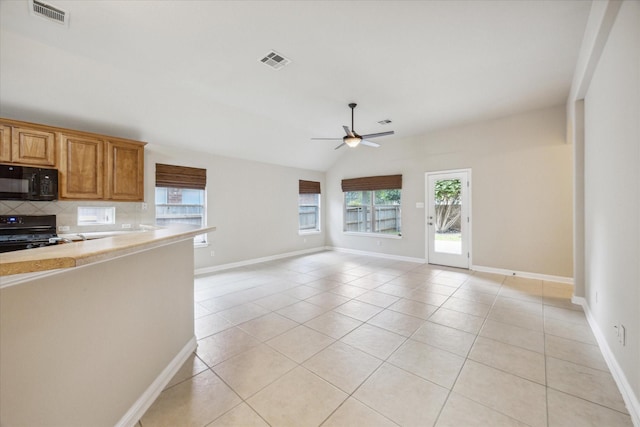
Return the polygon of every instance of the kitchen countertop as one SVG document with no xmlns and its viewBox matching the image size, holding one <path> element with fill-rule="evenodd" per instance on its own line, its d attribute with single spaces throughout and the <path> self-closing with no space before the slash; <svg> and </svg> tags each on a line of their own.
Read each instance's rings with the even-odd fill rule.
<svg viewBox="0 0 640 427">
<path fill-rule="evenodd" d="M 177 225 L 168 227 L 147 230 L 133 231 L 108 237 L 82 241 L 77 241 L 39 248 L 4 253 L 0 254 L 0 276 L 39 272 L 64 268 L 71 268 L 93 263 L 148 249 L 216 230 L 215 227 L 199 227 L 184 225 Z"/>
</svg>

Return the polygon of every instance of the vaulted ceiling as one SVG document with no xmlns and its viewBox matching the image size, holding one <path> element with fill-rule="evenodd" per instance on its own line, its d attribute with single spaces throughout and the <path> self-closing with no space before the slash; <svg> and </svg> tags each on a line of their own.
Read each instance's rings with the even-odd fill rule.
<svg viewBox="0 0 640 427">
<path fill-rule="evenodd" d="M 359 134 L 395 130 L 395 135 L 376 139 L 382 150 L 396 140 L 443 128 L 560 104 L 566 101 L 591 2 L 582 0 L 446 1 L 82 1 L 44 0 L 69 14 L 68 27 L 30 14 L 27 0 L 0 0 L 0 116 L 81 129 L 218 154 L 316 170 L 327 170 L 347 148 L 335 151 L 333 141 L 310 141 L 311 137 L 342 137 L 342 125 L 350 125 L 349 102 L 357 102 L 355 125 Z M 258 60 L 273 49 L 292 61 L 279 71 L 267 67 Z M 386 118 L 393 122 L 387 126 L 377 122 Z"/>
</svg>

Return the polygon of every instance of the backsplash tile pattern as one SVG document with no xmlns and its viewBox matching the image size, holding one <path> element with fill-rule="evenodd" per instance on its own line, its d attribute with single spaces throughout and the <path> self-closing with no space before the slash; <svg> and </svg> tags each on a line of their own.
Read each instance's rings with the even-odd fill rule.
<svg viewBox="0 0 640 427">
<path fill-rule="evenodd" d="M 154 225 L 155 219 L 153 208 L 143 210 L 143 203 L 137 202 L 73 201 L 48 201 L 44 202 L 28 201 L 14 201 L 2 200 L 0 204 L 0 215 L 56 215 L 57 226 L 68 226 L 69 230 L 62 233 L 74 233 L 100 231 L 115 231 L 123 229 L 122 224 L 130 224 L 133 230 L 137 229 L 141 224 Z M 116 223 L 111 225 L 77 226 L 77 210 L 78 206 L 93 206 L 116 207 Z"/>
</svg>

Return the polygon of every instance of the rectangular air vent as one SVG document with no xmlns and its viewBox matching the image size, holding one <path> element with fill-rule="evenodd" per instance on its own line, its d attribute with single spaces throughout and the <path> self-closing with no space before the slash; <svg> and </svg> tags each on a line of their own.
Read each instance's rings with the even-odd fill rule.
<svg viewBox="0 0 640 427">
<path fill-rule="evenodd" d="M 384 125 L 392 123 L 392 121 L 388 119 L 383 120 L 377 122 L 381 125 Z"/>
<path fill-rule="evenodd" d="M 278 70 L 289 64 L 292 61 L 277 52 L 272 50 L 266 55 L 262 58 L 258 60 L 271 68 Z"/>
<path fill-rule="evenodd" d="M 31 14 L 48 20 L 54 22 L 67 26 L 69 25 L 69 14 L 65 11 L 46 3 L 42 2 L 38 0 L 28 0 L 29 8 Z"/>
</svg>

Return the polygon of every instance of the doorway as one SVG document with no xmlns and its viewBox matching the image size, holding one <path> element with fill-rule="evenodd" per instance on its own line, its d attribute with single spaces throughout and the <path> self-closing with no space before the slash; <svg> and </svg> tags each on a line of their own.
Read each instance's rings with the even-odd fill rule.
<svg viewBox="0 0 640 427">
<path fill-rule="evenodd" d="M 427 203 L 426 216 L 427 260 L 428 264 L 434 264 L 468 269 L 471 261 L 470 246 L 471 213 L 470 206 L 471 178 L 471 169 L 460 170 L 432 172 L 426 173 L 426 197 Z"/>
</svg>

